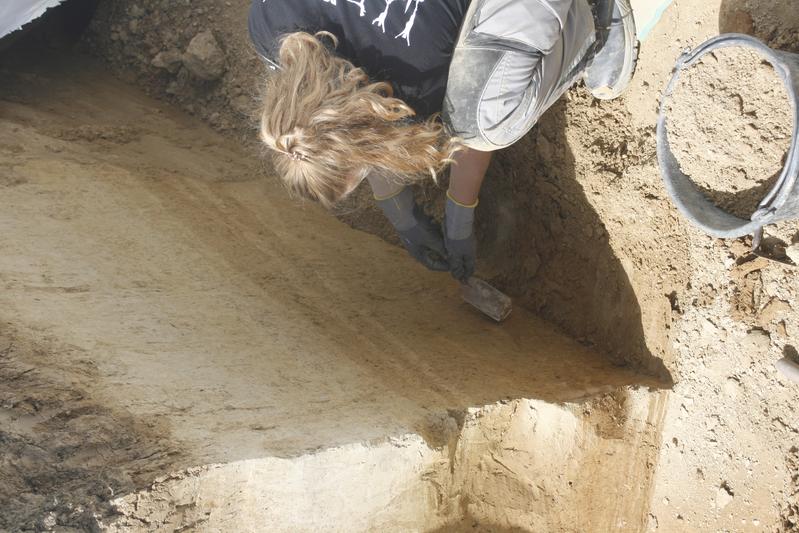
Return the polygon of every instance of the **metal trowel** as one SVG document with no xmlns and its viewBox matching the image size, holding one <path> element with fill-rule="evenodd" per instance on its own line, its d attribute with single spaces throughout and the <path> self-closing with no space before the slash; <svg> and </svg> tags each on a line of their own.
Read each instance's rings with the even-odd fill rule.
<svg viewBox="0 0 799 533">
<path fill-rule="evenodd" d="M 486 282 L 480 279 L 471 276 L 467 281 L 462 283 L 462 296 L 463 300 L 497 322 L 502 322 L 509 316 L 512 310 L 512 299 Z"/>
</svg>

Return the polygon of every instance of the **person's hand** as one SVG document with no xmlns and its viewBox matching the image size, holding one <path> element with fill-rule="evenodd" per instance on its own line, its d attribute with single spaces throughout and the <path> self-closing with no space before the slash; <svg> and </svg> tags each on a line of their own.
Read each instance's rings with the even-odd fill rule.
<svg viewBox="0 0 799 533">
<path fill-rule="evenodd" d="M 446 258 L 447 254 L 442 233 L 439 225 L 423 212 L 414 201 L 412 189 L 406 187 L 390 197 L 377 199 L 377 204 L 397 231 L 403 245 L 410 255 L 430 270 L 446 272 L 451 269 Z"/>
<path fill-rule="evenodd" d="M 446 206 L 445 229 L 445 245 L 447 252 L 447 258 L 452 276 L 461 282 L 465 282 L 474 274 L 476 266 L 476 240 L 473 233 L 473 227 L 474 213 L 477 203 L 469 206 L 457 202 L 448 194 Z"/>
<path fill-rule="evenodd" d="M 417 224 L 407 230 L 398 232 L 402 242 L 409 254 L 430 270 L 445 272 L 451 269 L 446 257 L 447 253 L 441 231 L 437 224 L 424 214 L 420 213 L 417 216 Z"/>
<path fill-rule="evenodd" d="M 453 277 L 461 282 L 465 282 L 474 274 L 476 266 L 476 241 L 473 235 L 471 235 L 465 239 L 454 239 L 446 238 L 445 243 L 449 265 L 449 269 Z"/>
</svg>

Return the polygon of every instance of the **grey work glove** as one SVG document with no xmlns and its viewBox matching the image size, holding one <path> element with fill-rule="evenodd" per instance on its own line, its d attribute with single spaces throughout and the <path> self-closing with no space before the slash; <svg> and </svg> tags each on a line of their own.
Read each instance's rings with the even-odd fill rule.
<svg viewBox="0 0 799 533">
<path fill-rule="evenodd" d="M 397 195 L 384 199 L 377 199 L 377 204 L 398 232 L 402 243 L 410 255 L 430 270 L 445 272 L 451 269 L 446 259 L 447 255 L 441 230 L 437 224 L 418 207 L 414 200 L 412 189 L 404 188 Z"/>
<path fill-rule="evenodd" d="M 474 213 L 477 203 L 472 206 L 466 206 L 455 201 L 448 194 L 446 203 L 445 230 L 445 244 L 447 252 L 447 258 L 452 276 L 461 282 L 465 282 L 474 274 L 476 265 L 476 241 L 473 232 Z"/>
</svg>

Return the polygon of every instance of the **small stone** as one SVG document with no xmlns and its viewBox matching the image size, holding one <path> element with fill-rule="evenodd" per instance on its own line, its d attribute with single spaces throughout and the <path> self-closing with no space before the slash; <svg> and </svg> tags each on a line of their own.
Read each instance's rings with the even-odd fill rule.
<svg viewBox="0 0 799 533">
<path fill-rule="evenodd" d="M 50 511 L 42 520 L 42 524 L 45 529 L 51 529 L 57 525 L 57 518 L 54 512 Z"/>
<path fill-rule="evenodd" d="M 722 388 L 723 391 L 726 396 L 731 399 L 736 399 L 739 393 L 740 389 L 740 383 L 736 380 L 732 378 L 728 378 L 723 385 Z"/>
<path fill-rule="evenodd" d="M 771 342 L 770 335 L 766 331 L 759 329 L 754 329 L 748 333 L 741 342 L 741 346 L 745 352 L 749 352 L 755 354 L 764 354 L 769 351 Z"/>
<path fill-rule="evenodd" d="M 197 34 L 190 42 L 183 56 L 183 63 L 192 75 L 198 78 L 209 81 L 215 80 L 221 77 L 225 71 L 225 57 L 218 43 L 213 35 L 210 31 L 205 31 Z"/>
<path fill-rule="evenodd" d="M 772 321 L 784 315 L 790 314 L 793 310 L 789 302 L 776 298 L 772 298 L 764 307 L 760 313 L 759 320 L 760 324 L 768 324 Z"/>
<path fill-rule="evenodd" d="M 173 74 L 179 70 L 182 64 L 182 55 L 178 49 L 171 49 L 169 50 L 160 52 L 152 59 L 151 65 L 157 68 L 164 69 Z"/>
<path fill-rule="evenodd" d="M 734 500 L 734 496 L 729 488 L 725 482 L 718 488 L 716 496 L 716 505 L 717 509 L 722 510 Z"/>
<path fill-rule="evenodd" d="M 253 115 L 253 111 L 256 106 L 256 104 L 253 99 L 244 95 L 240 95 L 231 99 L 231 105 L 234 110 L 239 114 L 245 116 L 249 116 Z"/>
</svg>

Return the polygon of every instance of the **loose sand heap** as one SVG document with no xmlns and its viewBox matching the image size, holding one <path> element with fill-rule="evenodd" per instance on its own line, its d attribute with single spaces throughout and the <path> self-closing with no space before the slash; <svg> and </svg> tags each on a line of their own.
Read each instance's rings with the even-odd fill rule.
<svg viewBox="0 0 799 533">
<path fill-rule="evenodd" d="M 759 203 L 778 178 L 791 140 L 792 124 L 790 103 L 782 81 L 771 65 L 756 52 L 742 48 L 725 48 L 706 55 L 697 63 L 683 72 L 673 95 L 669 111 L 669 139 L 682 170 L 703 189 L 710 200 L 723 209 L 748 220 Z"/>
</svg>

